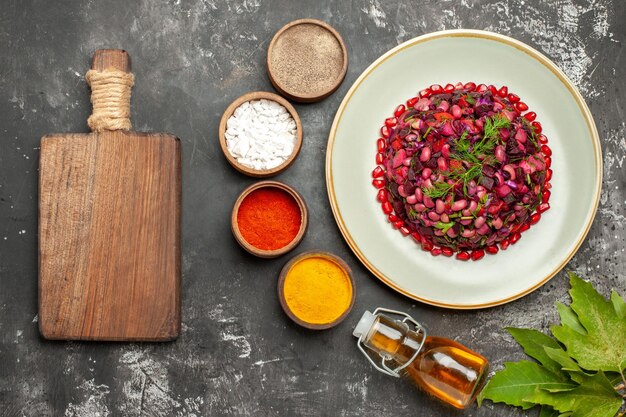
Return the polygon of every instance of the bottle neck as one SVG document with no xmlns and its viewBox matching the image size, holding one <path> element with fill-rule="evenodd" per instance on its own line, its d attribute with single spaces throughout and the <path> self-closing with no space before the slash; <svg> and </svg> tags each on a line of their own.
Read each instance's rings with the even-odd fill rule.
<svg viewBox="0 0 626 417">
<path fill-rule="evenodd" d="M 416 332 L 410 329 L 408 325 L 402 322 L 392 320 L 384 315 L 377 316 L 368 333 L 363 340 L 364 345 L 384 358 L 388 360 L 393 360 L 396 364 L 400 366 L 404 365 L 416 356 L 421 347 L 424 334 Z"/>
</svg>

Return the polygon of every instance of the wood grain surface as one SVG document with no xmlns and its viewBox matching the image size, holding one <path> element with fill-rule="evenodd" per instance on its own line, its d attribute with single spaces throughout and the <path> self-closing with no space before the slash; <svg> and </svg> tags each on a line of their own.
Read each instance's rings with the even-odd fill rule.
<svg viewBox="0 0 626 417">
<path fill-rule="evenodd" d="M 177 338 L 180 328 L 180 236 L 181 168 L 180 141 L 172 135 L 119 131 L 106 131 L 101 133 L 48 135 L 42 138 L 40 160 L 39 204 L 39 322 L 41 335 L 49 339 L 161 341 Z M 129 71 L 130 64 L 124 51 L 118 51 L 113 54 L 100 51 L 94 56 L 94 69 L 114 66 Z"/>
</svg>

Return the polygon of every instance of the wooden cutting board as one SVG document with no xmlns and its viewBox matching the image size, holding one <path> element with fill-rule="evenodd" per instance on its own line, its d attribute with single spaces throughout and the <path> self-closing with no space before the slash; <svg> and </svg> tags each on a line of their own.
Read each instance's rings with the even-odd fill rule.
<svg viewBox="0 0 626 417">
<path fill-rule="evenodd" d="M 39 328 L 45 339 L 129 341 L 163 341 L 175 339 L 180 332 L 180 280 L 181 152 L 179 139 L 169 134 L 117 130 L 100 132 L 55 134 L 44 136 L 41 141 L 39 192 Z M 92 69 L 100 71 L 110 68 L 130 72 L 130 57 L 123 50 L 98 50 L 93 57 Z"/>
</svg>

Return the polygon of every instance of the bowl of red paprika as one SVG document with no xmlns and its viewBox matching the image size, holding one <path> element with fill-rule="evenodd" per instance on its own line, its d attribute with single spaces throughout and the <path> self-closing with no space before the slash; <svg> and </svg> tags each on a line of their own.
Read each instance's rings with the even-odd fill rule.
<svg viewBox="0 0 626 417">
<path fill-rule="evenodd" d="M 256 256 L 264 258 L 272 258 L 280 256 L 294 249 L 300 242 L 304 236 L 308 223 L 308 217 L 307 208 L 303 198 L 292 187 L 277 181 L 261 181 L 251 185 L 242 192 L 235 202 L 231 217 L 231 228 L 235 239 L 243 249 Z"/>
</svg>

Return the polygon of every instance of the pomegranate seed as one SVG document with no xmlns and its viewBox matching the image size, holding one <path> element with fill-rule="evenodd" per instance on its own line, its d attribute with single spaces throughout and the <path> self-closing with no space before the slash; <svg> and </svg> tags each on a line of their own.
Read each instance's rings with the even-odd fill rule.
<svg viewBox="0 0 626 417">
<path fill-rule="evenodd" d="M 460 90 L 464 88 L 464 87 L 463 83 L 459 82 L 458 82 L 454 85 L 455 89 L 456 90 Z"/>
<path fill-rule="evenodd" d="M 379 189 L 378 193 L 377 194 L 377 200 L 382 203 L 383 202 L 387 201 L 388 199 L 387 191 L 384 189 Z"/>
<path fill-rule="evenodd" d="M 546 145 L 542 145 L 541 148 L 541 150 L 545 156 L 550 157 L 551 157 L 552 153 L 551 149 Z"/>
<path fill-rule="evenodd" d="M 385 147 L 386 146 L 385 141 L 383 138 L 379 138 L 377 141 L 377 151 L 380 152 L 384 151 Z"/>
<path fill-rule="evenodd" d="M 398 221 L 399 219 L 396 215 L 392 214 L 391 213 L 388 217 L 388 219 L 390 223 L 394 223 Z"/>
<path fill-rule="evenodd" d="M 544 184 L 544 188 L 548 190 L 550 190 L 552 187 L 552 185 L 548 182 Z"/>
<path fill-rule="evenodd" d="M 485 250 L 486 250 L 487 253 L 492 254 L 496 254 L 499 250 L 497 246 L 495 245 L 491 246 L 487 246 Z"/>
<path fill-rule="evenodd" d="M 381 134 L 385 139 L 389 138 L 390 134 L 389 128 L 385 125 L 386 126 L 382 126 L 380 130 Z"/>
<path fill-rule="evenodd" d="M 516 243 L 520 240 L 521 236 L 521 234 L 519 233 L 514 233 L 509 239 L 511 244 L 515 244 Z"/>
<path fill-rule="evenodd" d="M 534 129 L 535 133 L 540 134 L 542 133 L 542 126 L 539 122 L 535 121 L 534 120 L 531 124 L 531 125 Z"/>
<path fill-rule="evenodd" d="M 539 221 L 541 217 L 541 213 L 539 213 L 537 212 L 531 216 L 531 220 L 530 224 L 534 225 L 535 224 Z"/>
<path fill-rule="evenodd" d="M 422 240 L 421 244 L 424 251 L 430 252 L 434 247 L 434 245 L 428 241 Z"/>
<path fill-rule="evenodd" d="M 440 85 L 438 84 L 434 84 L 430 86 L 430 90 L 432 93 L 433 94 L 439 94 L 443 92 L 443 87 Z"/>
<path fill-rule="evenodd" d="M 497 89 L 494 85 L 488 85 L 487 88 L 494 96 L 497 95 L 498 90 Z"/>
<path fill-rule="evenodd" d="M 550 204 L 548 203 L 543 203 L 539 205 L 537 209 L 537 212 L 541 214 L 550 209 Z"/>
<path fill-rule="evenodd" d="M 376 156 L 376 160 L 375 160 L 377 164 L 382 164 L 384 159 L 384 154 L 382 153 L 378 153 Z"/>
<path fill-rule="evenodd" d="M 390 202 L 388 201 L 382 203 L 382 209 L 385 214 L 390 214 L 393 210 L 393 208 Z"/>
<path fill-rule="evenodd" d="M 542 194 L 542 198 L 541 202 L 543 203 L 547 203 L 549 201 L 551 194 L 552 193 L 548 190 L 544 190 Z"/>
<path fill-rule="evenodd" d="M 403 220 L 399 220 L 395 222 L 394 225 L 396 228 L 400 228 L 404 226 L 404 222 Z"/>
<path fill-rule="evenodd" d="M 546 176 L 545 181 L 549 181 L 551 180 L 553 171 L 551 169 L 547 169 L 546 172 Z"/>
<path fill-rule="evenodd" d="M 501 250 L 505 250 L 509 247 L 510 243 L 511 242 L 507 239 L 505 239 L 500 242 L 500 248 Z"/>
<path fill-rule="evenodd" d="M 520 97 L 513 93 L 509 93 L 507 97 L 510 102 L 514 104 L 520 101 Z"/>
<path fill-rule="evenodd" d="M 485 251 L 481 249 L 479 250 L 474 250 L 471 254 L 471 258 L 473 261 L 477 261 L 484 257 L 485 253 Z"/>
<path fill-rule="evenodd" d="M 476 88 L 476 84 L 473 82 L 467 82 L 463 87 L 468 90 L 470 91 L 474 91 Z"/>
<path fill-rule="evenodd" d="M 520 234 L 521 233 L 526 231 L 530 228 L 530 224 L 528 223 L 523 224 L 519 229 Z"/>
<path fill-rule="evenodd" d="M 452 249 L 443 247 L 445 248 L 442 248 L 442 253 L 444 256 L 451 257 L 454 253 L 454 251 Z"/>
<path fill-rule="evenodd" d="M 539 143 L 542 144 L 546 144 L 548 143 L 548 139 L 545 135 L 541 134 L 539 138 Z"/>
<path fill-rule="evenodd" d="M 375 188 L 380 189 L 384 187 L 385 183 L 385 181 L 380 179 L 374 179 L 372 182 Z"/>
<path fill-rule="evenodd" d="M 438 256 L 442 254 L 442 250 L 441 248 L 433 247 L 435 248 L 431 249 L 431 254 L 434 256 Z"/>
<path fill-rule="evenodd" d="M 416 104 L 419 99 L 419 97 L 414 97 L 408 100 L 407 101 L 407 107 L 411 107 L 411 108 Z"/>
<path fill-rule="evenodd" d="M 419 97 L 422 98 L 428 98 L 432 93 L 432 91 L 428 88 L 424 89 L 419 92 Z"/>
<path fill-rule="evenodd" d="M 413 232 L 411 235 L 413 238 L 417 243 L 421 243 L 421 237 L 418 232 Z"/>
<path fill-rule="evenodd" d="M 551 164 L 551 160 L 552 161 L 550 157 L 545 157 L 544 159 L 546 168 L 550 168 Z"/>
<path fill-rule="evenodd" d="M 404 226 L 400 228 L 400 232 L 401 232 L 403 236 L 407 236 L 408 235 L 411 233 L 409 229 L 405 226 Z"/>
<path fill-rule="evenodd" d="M 397 123 L 397 118 L 395 117 L 391 117 L 386 119 L 385 120 L 385 126 L 389 128 L 390 128 L 396 125 Z"/>
<path fill-rule="evenodd" d="M 383 169 L 379 166 L 377 166 L 373 171 L 372 173 L 372 177 L 375 178 L 383 177 L 385 173 Z"/>
<path fill-rule="evenodd" d="M 527 113 L 523 116 L 527 121 L 532 122 L 536 119 L 536 113 L 531 111 Z"/>
<path fill-rule="evenodd" d="M 456 258 L 457 259 L 464 261 L 466 261 L 470 259 L 470 255 L 468 252 L 464 251 L 457 253 Z"/>
<path fill-rule="evenodd" d="M 499 96 L 503 98 L 507 97 L 508 93 L 508 87 L 506 86 L 504 86 L 497 90 L 498 97 Z"/>
<path fill-rule="evenodd" d="M 479 84 L 475 89 L 476 92 L 480 93 L 484 92 L 489 88 L 484 84 Z"/>
<path fill-rule="evenodd" d="M 450 93 L 454 92 L 455 88 L 453 84 L 448 83 L 444 88 L 444 92 L 446 93 Z"/>
<path fill-rule="evenodd" d="M 399 117 L 404 113 L 406 109 L 404 105 L 401 104 L 395 109 L 394 114 L 395 117 Z"/>
<path fill-rule="evenodd" d="M 515 104 L 515 108 L 520 112 L 522 112 L 528 110 L 528 107 L 524 102 L 520 101 Z"/>
</svg>

